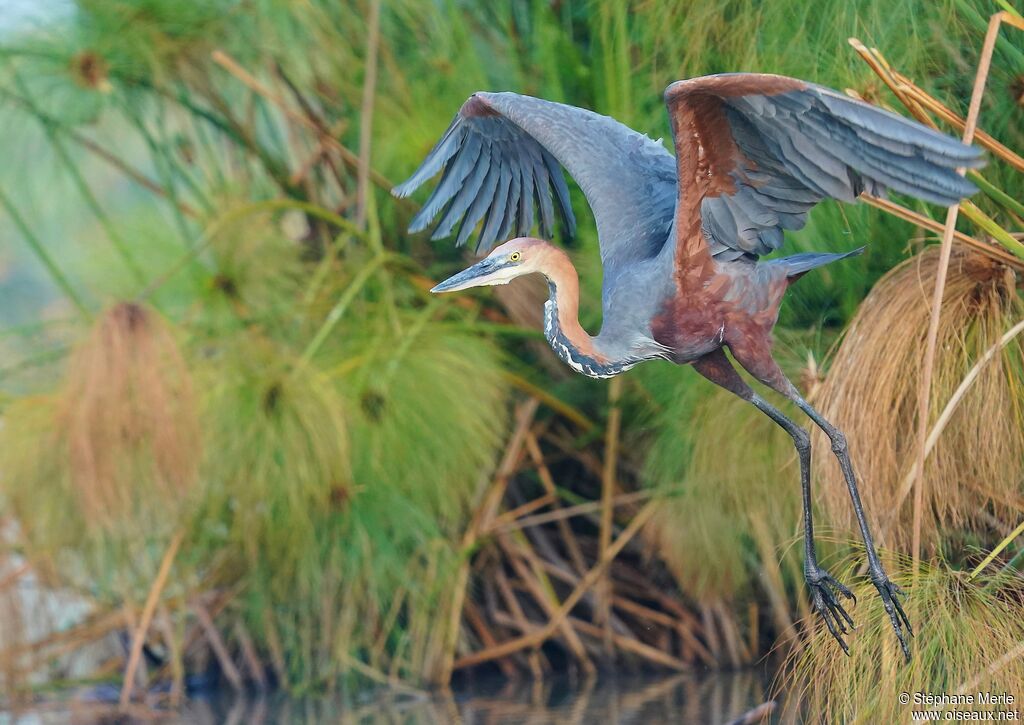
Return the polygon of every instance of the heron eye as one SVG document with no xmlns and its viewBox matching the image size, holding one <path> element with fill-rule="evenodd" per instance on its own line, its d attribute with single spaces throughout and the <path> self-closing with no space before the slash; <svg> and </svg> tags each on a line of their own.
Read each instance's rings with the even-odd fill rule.
<svg viewBox="0 0 1024 725">
<path fill-rule="evenodd" d="M 513 262 L 517 262 L 521 260 L 522 255 L 520 251 L 513 251 L 509 256 L 509 261 Z"/>
</svg>

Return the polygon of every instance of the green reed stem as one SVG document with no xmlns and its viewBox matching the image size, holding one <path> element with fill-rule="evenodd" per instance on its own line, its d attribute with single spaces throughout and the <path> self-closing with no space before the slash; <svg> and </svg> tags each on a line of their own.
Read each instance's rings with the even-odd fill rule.
<svg viewBox="0 0 1024 725">
<path fill-rule="evenodd" d="M 971 573 L 968 578 L 972 580 L 1006 548 L 1010 543 L 1024 532 L 1024 520 L 1017 527 L 1017 528 L 1001 541 Z"/>
<path fill-rule="evenodd" d="M 1 186 L 0 189 L 0 204 L 8 213 L 30 248 L 48 272 L 54 282 L 70 300 L 86 320 L 91 319 L 91 315 L 85 303 L 71 285 L 67 277 L 63 274 L 38 238 L 27 224 Z"/>
<path fill-rule="evenodd" d="M 125 265 L 140 284 L 144 283 L 145 278 L 142 270 L 131 254 L 127 245 L 117 232 L 77 166 L 64 146 L 57 132 L 46 115 L 40 111 L 23 79 L 16 69 L 12 66 L 12 76 L 17 87 L 29 110 L 43 128 L 50 143 L 60 160 L 66 167 L 73 182 L 122 259 Z"/>
<path fill-rule="evenodd" d="M 975 171 L 969 171 L 967 175 L 970 180 L 974 183 L 988 196 L 994 201 L 1003 206 L 1013 213 L 1020 217 L 1024 217 L 1024 204 L 1017 200 L 986 180 L 982 175 Z"/>
<path fill-rule="evenodd" d="M 342 296 L 332 309 L 318 331 L 301 356 L 297 369 L 305 366 L 310 361 L 326 340 L 364 285 L 381 266 L 393 256 L 386 253 L 381 253 L 368 262 L 353 279 Z"/>
</svg>

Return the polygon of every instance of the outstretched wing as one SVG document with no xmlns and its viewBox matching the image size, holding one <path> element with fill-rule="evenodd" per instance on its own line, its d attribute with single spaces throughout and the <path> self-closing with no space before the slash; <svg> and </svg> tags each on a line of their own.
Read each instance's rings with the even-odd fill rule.
<svg viewBox="0 0 1024 725">
<path fill-rule="evenodd" d="M 767 254 L 782 245 L 784 229 L 799 229 L 805 224 L 808 210 L 827 196 L 852 203 L 864 191 L 880 196 L 890 189 L 949 207 L 977 189 L 955 171 L 959 167 L 977 167 L 983 163 L 980 151 L 913 121 L 804 81 L 775 75 L 739 73 L 709 76 L 673 83 L 664 91 L 675 141 L 680 193 L 676 219 L 678 243 L 694 236 L 698 226 L 713 256 L 724 260 Z"/>
<path fill-rule="evenodd" d="M 575 224 L 561 164 L 582 188 L 595 216 L 606 277 L 627 261 L 655 255 L 668 238 L 676 199 L 676 175 L 674 158 L 662 145 L 608 117 L 579 108 L 511 93 L 479 93 L 466 101 L 439 142 L 411 178 L 393 190 L 397 196 L 405 197 L 444 168 L 441 180 L 409 229 L 420 232 L 440 213 L 432 238 L 447 237 L 461 220 L 456 242 L 463 245 L 479 222 L 483 221 L 476 250 L 485 251 L 511 234 L 527 235 L 534 225 L 535 204 L 538 208 L 541 234 L 550 238 L 553 228 L 552 194 L 571 234 Z"/>
</svg>

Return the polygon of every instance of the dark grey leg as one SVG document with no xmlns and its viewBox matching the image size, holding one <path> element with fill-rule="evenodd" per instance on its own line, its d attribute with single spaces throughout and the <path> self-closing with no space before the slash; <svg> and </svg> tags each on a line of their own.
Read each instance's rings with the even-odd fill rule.
<svg viewBox="0 0 1024 725">
<path fill-rule="evenodd" d="M 810 484 L 810 459 L 811 447 L 808 433 L 790 420 L 781 412 L 755 394 L 750 401 L 789 433 L 793 439 L 800 461 L 804 527 L 804 575 L 811 592 L 812 602 L 816 610 L 820 613 L 833 637 L 837 640 L 848 656 L 850 650 L 840 634 L 847 634 L 846 626 L 854 628 L 853 620 L 841 605 L 838 596 L 843 596 L 857 602 L 850 590 L 818 565 L 813 540 L 812 506 Z"/>
<path fill-rule="evenodd" d="M 913 635 L 913 629 L 896 595 L 903 593 L 898 586 L 892 583 L 881 565 L 864 512 L 847 446 L 845 435 L 816 411 L 802 396 L 770 355 L 770 348 L 763 345 L 748 349 L 732 347 L 733 353 L 740 364 L 759 380 L 791 400 L 819 426 L 830 439 L 833 452 L 838 461 L 848 488 L 865 546 L 871 580 L 881 596 L 885 610 L 889 617 L 906 659 L 911 659 L 903 629 Z"/>
<path fill-rule="evenodd" d="M 808 433 L 755 393 L 737 373 L 722 351 L 718 350 L 693 363 L 693 367 L 706 378 L 754 405 L 788 433 L 793 440 L 799 458 L 803 507 L 804 533 L 804 576 L 811 593 L 812 603 L 824 620 L 830 632 L 848 655 L 849 649 L 842 636 L 847 633 L 847 626 L 853 628 L 853 620 L 840 603 L 839 595 L 855 600 L 851 591 L 818 565 L 814 546 L 810 481 L 810 465 L 811 447 Z"/>
<path fill-rule="evenodd" d="M 794 386 L 790 385 L 790 391 L 783 393 L 795 403 L 824 431 L 831 441 L 833 452 L 838 460 L 849 491 L 855 513 L 865 545 L 870 578 L 882 598 L 884 608 L 889 617 L 906 659 L 910 660 L 910 653 L 903 631 L 903 626 L 911 636 L 913 630 L 908 618 L 899 601 L 897 595 L 903 594 L 902 590 L 889 579 L 880 562 L 866 518 L 858 489 L 845 435 L 816 411 L 796 390 Z"/>
</svg>

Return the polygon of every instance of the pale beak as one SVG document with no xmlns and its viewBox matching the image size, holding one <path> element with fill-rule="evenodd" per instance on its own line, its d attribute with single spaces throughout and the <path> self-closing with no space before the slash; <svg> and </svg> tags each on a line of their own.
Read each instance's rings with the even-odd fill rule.
<svg viewBox="0 0 1024 725">
<path fill-rule="evenodd" d="M 431 288 L 431 293 L 439 293 L 456 291 L 489 284 L 493 275 L 506 267 L 506 265 L 498 263 L 488 257 Z"/>
</svg>

